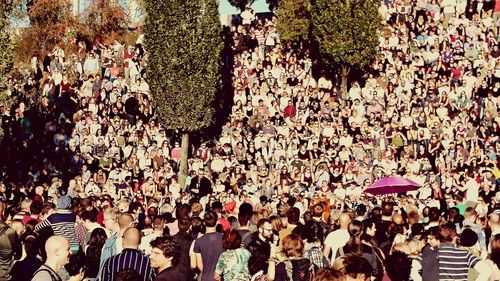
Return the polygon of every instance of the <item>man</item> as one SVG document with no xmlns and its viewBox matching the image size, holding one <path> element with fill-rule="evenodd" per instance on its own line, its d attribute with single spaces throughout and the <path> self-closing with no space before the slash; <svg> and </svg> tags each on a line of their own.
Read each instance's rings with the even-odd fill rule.
<svg viewBox="0 0 500 281">
<path fill-rule="evenodd" d="M 348 227 L 351 222 L 351 216 L 347 213 L 342 213 L 339 218 L 340 228 L 330 233 L 326 238 L 324 244 L 325 246 L 323 252 L 324 256 L 330 260 L 335 262 L 337 251 L 338 249 L 342 247 L 346 244 L 350 237 L 348 230 Z M 331 252 L 331 257 L 330 255 Z"/>
<path fill-rule="evenodd" d="M 202 273 L 201 280 L 206 281 L 215 281 L 214 276 L 215 269 L 217 261 L 220 255 L 224 250 L 222 244 L 222 238 L 223 234 L 216 232 L 216 226 L 218 219 L 217 213 L 210 211 L 204 214 L 204 220 L 206 227 L 206 233 L 195 241 L 194 246 L 194 257 L 196 260 L 196 266 Z"/>
<path fill-rule="evenodd" d="M 153 233 L 146 235 L 141 239 L 140 250 L 146 255 L 150 255 L 151 253 L 151 247 L 149 246 L 150 242 L 157 238 L 158 237 L 163 235 L 163 233 L 165 226 L 165 221 L 162 217 L 158 217 L 156 218 L 155 218 L 152 224 L 153 228 Z"/>
<path fill-rule="evenodd" d="M 476 280 L 487 280 L 491 274 L 493 272 L 486 262 L 465 249 L 456 246 L 456 226 L 452 223 L 447 223 L 447 224 L 439 226 L 439 238 L 440 242 L 438 246 L 437 243 L 432 244 L 437 247 L 437 262 L 439 269 L 435 271 L 437 276 L 426 276 L 427 268 L 422 267 L 423 264 L 427 264 L 426 259 L 436 259 L 436 255 L 431 255 L 427 256 L 421 255 L 412 264 L 411 278 L 415 281 L 428 280 L 468 280 L 468 273 L 469 269 L 474 268 L 478 274 Z"/>
<path fill-rule="evenodd" d="M 100 262 L 101 271 L 105 261 L 110 257 L 117 254 L 117 250 L 116 241 L 118 237 L 120 229 L 118 222 L 118 219 L 120 215 L 120 211 L 116 208 L 106 208 L 103 213 L 103 223 L 108 236 L 106 240 L 101 253 Z"/>
<path fill-rule="evenodd" d="M 293 232 L 293 233 L 297 233 L 298 229 L 296 230 L 299 224 L 300 215 L 300 211 L 297 207 L 292 207 L 286 212 L 287 222 L 287 227 L 283 229 L 280 230 L 279 235 L 280 241 L 283 241 L 283 238 L 287 236 Z"/>
<path fill-rule="evenodd" d="M 7 224 L 0 220 L 0 280 L 10 280 L 10 271 L 15 259 L 20 259 L 22 252 L 21 243 L 14 229 L 10 228 Z"/>
<path fill-rule="evenodd" d="M 252 234 L 252 239 L 246 248 L 252 253 L 259 251 L 266 252 L 265 248 L 270 249 L 270 244 L 273 238 L 273 227 L 268 219 L 260 219 L 257 224 L 258 231 Z"/>
<path fill-rule="evenodd" d="M 52 235 L 56 235 L 65 237 L 69 241 L 71 246 L 71 250 L 75 253 L 79 250 L 79 245 L 77 240 L 74 234 L 75 232 L 75 226 L 76 216 L 69 210 L 71 203 L 71 198 L 68 196 L 61 196 L 57 201 L 56 205 L 57 209 L 56 213 L 50 215 L 47 219 L 36 225 L 35 230 L 37 233 L 41 234 L 41 237 L 49 237 Z"/>
<path fill-rule="evenodd" d="M 48 239 L 45 245 L 45 250 L 47 254 L 47 259 L 45 263 L 36 271 L 31 280 L 34 281 L 62 281 L 62 280 L 58 273 L 62 268 L 65 265 L 69 263 L 69 256 L 71 255 L 70 244 L 66 238 L 62 236 L 55 235 Z"/>
<path fill-rule="evenodd" d="M 191 181 L 189 188 L 194 195 L 199 198 L 205 197 L 213 192 L 210 180 L 205 176 L 205 172 L 202 168 L 198 170 L 198 175 L 192 178 Z"/>
<path fill-rule="evenodd" d="M 111 281 L 115 280 L 117 273 L 124 269 L 129 268 L 135 269 L 141 276 L 142 280 L 146 281 L 150 281 L 154 280 L 154 272 L 150 266 L 150 260 L 138 250 L 141 239 L 140 231 L 136 228 L 130 226 L 123 234 L 123 240 L 122 242 L 123 248 L 122 252 L 107 259 L 104 264 L 100 276 L 100 281 Z"/>
<path fill-rule="evenodd" d="M 150 243 L 152 248 L 152 252 L 150 258 L 152 267 L 158 269 L 158 274 L 154 280 L 157 281 L 183 281 L 187 280 L 176 268 L 177 264 L 179 263 L 181 254 L 179 245 L 176 241 L 174 237 L 170 236 L 166 237 L 158 237 Z"/>
</svg>

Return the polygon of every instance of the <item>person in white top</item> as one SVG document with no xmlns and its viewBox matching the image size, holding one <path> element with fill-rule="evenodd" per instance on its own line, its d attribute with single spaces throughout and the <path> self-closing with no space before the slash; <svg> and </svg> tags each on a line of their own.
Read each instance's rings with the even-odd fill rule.
<svg viewBox="0 0 500 281">
<path fill-rule="evenodd" d="M 341 213 L 339 220 L 340 224 L 340 228 L 330 233 L 326 238 L 324 244 L 324 248 L 323 253 L 325 257 L 329 258 L 330 261 L 335 261 L 337 251 L 346 244 L 350 237 L 348 231 L 348 227 L 351 221 L 350 215 L 346 213 Z"/>
</svg>

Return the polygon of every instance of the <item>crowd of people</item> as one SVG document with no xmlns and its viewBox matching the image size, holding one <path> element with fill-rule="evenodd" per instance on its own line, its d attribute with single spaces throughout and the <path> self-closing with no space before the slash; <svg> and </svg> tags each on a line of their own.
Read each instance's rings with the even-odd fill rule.
<svg viewBox="0 0 500 281">
<path fill-rule="evenodd" d="M 9 79 L 8 90 L 15 104 L 2 114 L 4 180 L 0 185 L 0 280 L 150 280 L 253 280 L 393 280 L 500 280 L 500 156 L 500 122 L 498 108 L 500 101 L 500 0 L 383 0 L 379 10 L 384 25 L 379 33 L 379 54 L 364 77 L 350 80 L 348 93 L 341 91 L 336 77 L 318 70 L 316 54 L 307 42 L 281 42 L 274 17 L 259 17 L 248 7 L 228 30 L 228 50 L 223 61 L 231 66 L 231 83 L 235 93 L 225 93 L 231 114 L 217 135 L 189 148 L 189 174 L 183 186 L 178 179 L 181 155 L 180 135 L 163 127 L 156 115 L 145 72 L 149 60 L 141 34 L 133 46 L 116 41 L 110 44 L 92 44 L 76 39 L 77 53 L 66 54 L 61 44 L 45 55 L 35 52 L 26 71 Z M 418 190 L 375 197 L 363 190 L 375 181 L 390 175 L 411 179 L 421 186 Z"/>
</svg>

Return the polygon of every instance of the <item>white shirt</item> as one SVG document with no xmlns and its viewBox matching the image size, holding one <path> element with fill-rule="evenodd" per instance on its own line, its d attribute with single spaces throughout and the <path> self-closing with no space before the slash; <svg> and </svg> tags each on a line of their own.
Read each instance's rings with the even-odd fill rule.
<svg viewBox="0 0 500 281">
<path fill-rule="evenodd" d="M 345 229 L 339 229 L 330 233 L 326 238 L 324 243 L 325 245 L 330 247 L 332 252 L 331 253 L 330 260 L 333 261 L 335 260 L 338 249 L 345 246 L 350 237 L 349 232 Z"/>
</svg>

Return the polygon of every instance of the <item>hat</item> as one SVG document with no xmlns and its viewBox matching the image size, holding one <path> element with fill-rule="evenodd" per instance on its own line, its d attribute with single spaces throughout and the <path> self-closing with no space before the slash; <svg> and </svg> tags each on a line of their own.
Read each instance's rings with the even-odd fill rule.
<svg viewBox="0 0 500 281">
<path fill-rule="evenodd" d="M 68 196 L 62 196 L 57 200 L 57 204 L 56 205 L 58 209 L 68 209 L 70 207 L 71 203 L 71 198 Z"/>
<path fill-rule="evenodd" d="M 474 246 L 477 242 L 478 240 L 478 236 L 473 230 L 469 228 L 465 228 L 462 232 L 460 236 L 460 244 L 465 247 L 470 247 Z"/>
</svg>

